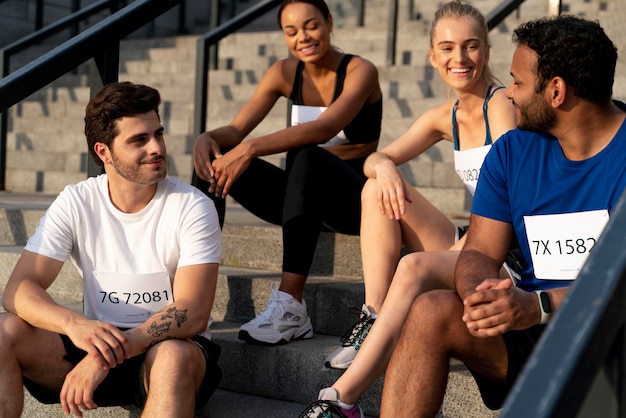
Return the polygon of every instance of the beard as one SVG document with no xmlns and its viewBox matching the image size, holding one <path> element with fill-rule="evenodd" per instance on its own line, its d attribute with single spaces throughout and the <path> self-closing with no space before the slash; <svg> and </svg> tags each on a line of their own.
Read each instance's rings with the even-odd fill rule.
<svg viewBox="0 0 626 418">
<path fill-rule="evenodd" d="M 535 94 L 532 101 L 529 104 L 522 106 L 516 103 L 520 112 L 520 119 L 518 122 L 518 127 L 523 130 L 538 132 L 549 132 L 556 124 L 556 113 L 546 102 L 544 97 L 540 94 Z"/>
<path fill-rule="evenodd" d="M 129 181 L 135 183 L 145 185 L 155 184 L 164 179 L 167 173 L 167 163 L 166 156 L 162 156 L 155 158 L 151 158 L 151 162 L 159 159 L 163 160 L 165 168 L 162 170 L 147 169 L 145 165 L 141 163 L 132 164 L 117 157 L 115 153 L 111 152 L 112 167 L 120 176 Z"/>
</svg>

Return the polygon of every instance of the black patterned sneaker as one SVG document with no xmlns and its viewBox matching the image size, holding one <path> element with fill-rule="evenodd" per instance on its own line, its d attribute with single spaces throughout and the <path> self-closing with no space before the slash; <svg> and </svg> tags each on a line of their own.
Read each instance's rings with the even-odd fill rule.
<svg viewBox="0 0 626 418">
<path fill-rule="evenodd" d="M 364 304 L 360 313 L 359 319 L 345 335 L 341 339 L 342 345 L 327 357 L 324 365 L 328 368 L 339 369 L 347 369 L 355 358 L 358 351 L 369 332 L 375 320 L 371 315 L 368 307 Z"/>
</svg>

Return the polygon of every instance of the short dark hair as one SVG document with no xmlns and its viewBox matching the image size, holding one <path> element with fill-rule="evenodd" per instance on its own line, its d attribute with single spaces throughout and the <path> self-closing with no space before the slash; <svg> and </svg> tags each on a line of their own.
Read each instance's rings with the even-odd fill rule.
<svg viewBox="0 0 626 418">
<path fill-rule="evenodd" d="M 102 167 L 104 164 L 96 153 L 94 147 L 97 142 L 103 143 L 111 149 L 114 138 L 119 134 L 116 121 L 124 117 L 139 115 L 153 111 L 159 116 L 160 93 L 155 89 L 144 85 L 128 82 L 117 82 L 106 85 L 97 92 L 86 107 L 84 132 L 86 137 L 89 152 L 97 165 Z"/>
<path fill-rule="evenodd" d="M 281 19 L 283 11 L 286 6 L 290 4 L 297 3 L 304 3 L 309 4 L 313 6 L 319 10 L 327 22 L 330 17 L 330 11 L 327 4 L 324 0 L 284 0 L 281 4 L 278 11 L 278 24 L 280 29 L 282 29 L 282 24 Z"/>
<path fill-rule="evenodd" d="M 615 46 L 598 23 L 570 15 L 563 15 L 554 17 L 546 17 L 523 24 L 514 30 L 513 41 L 519 46 L 526 46 L 534 51 L 538 55 L 537 68 L 536 67 L 538 82 L 536 87 L 538 92 L 543 91 L 549 80 L 557 76 L 563 78 L 574 94 L 582 99 L 598 103 L 611 100 L 616 65 L 618 54 Z"/>
</svg>

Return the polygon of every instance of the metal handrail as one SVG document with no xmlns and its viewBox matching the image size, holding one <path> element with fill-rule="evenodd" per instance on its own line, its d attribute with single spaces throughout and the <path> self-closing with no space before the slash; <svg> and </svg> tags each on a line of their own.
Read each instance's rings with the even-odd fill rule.
<svg viewBox="0 0 626 418">
<path fill-rule="evenodd" d="M 214 29 L 199 38 L 197 42 L 197 51 L 195 81 L 194 110 L 194 135 L 198 135 L 206 130 L 206 123 L 208 103 L 208 95 L 210 58 L 209 49 L 226 36 L 239 29 L 268 12 L 280 4 L 282 0 L 265 0 L 248 9 Z"/>
<path fill-rule="evenodd" d="M 2 112 L 86 61 L 102 54 L 115 43 L 119 50 L 119 41 L 129 34 L 145 25 L 181 2 L 183 0 L 137 0 L 122 9 L 29 63 L 0 80 L 0 112 Z"/>
<path fill-rule="evenodd" d="M 90 59 L 95 59 L 99 77 L 89 80 L 92 91 L 109 82 L 117 81 L 119 72 L 119 47 L 121 39 L 168 11 L 184 0 L 137 0 L 89 28 L 10 74 L 0 80 L 0 110 L 2 117 L 0 124 L 0 190 L 5 190 L 6 168 L 6 148 L 7 110 L 29 96 Z M 74 23 L 69 17 L 64 23 L 69 26 Z M 88 163 L 90 174 L 94 174 L 92 165 Z"/>
<path fill-rule="evenodd" d="M 16 41 L 11 43 L 0 50 L 2 57 L 2 69 L 1 74 L 3 78 L 10 73 L 9 65 L 11 57 L 31 46 L 37 44 L 62 31 L 70 28 L 88 18 L 106 9 L 110 9 L 112 13 L 119 10 L 119 0 L 102 0 L 83 8 L 63 18 Z"/>
</svg>

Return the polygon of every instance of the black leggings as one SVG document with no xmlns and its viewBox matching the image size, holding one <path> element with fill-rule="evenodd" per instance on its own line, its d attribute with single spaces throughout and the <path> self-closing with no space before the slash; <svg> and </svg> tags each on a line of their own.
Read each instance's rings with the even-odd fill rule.
<svg viewBox="0 0 626 418">
<path fill-rule="evenodd" d="M 234 182 L 229 193 L 241 205 L 259 218 L 276 225 L 282 225 L 283 239 L 283 271 L 308 276 L 320 231 L 328 230 L 350 235 L 359 235 L 361 206 L 361 191 L 366 179 L 362 169 L 365 157 L 352 160 L 342 160 L 333 154 L 318 146 L 309 146 L 288 151 L 285 170 L 258 158 L 253 159 L 245 172 Z M 208 195 L 215 203 L 220 220 L 220 226 L 224 223 L 225 201 L 208 192 L 209 183 L 198 178 L 194 170 L 192 184 Z"/>
</svg>

